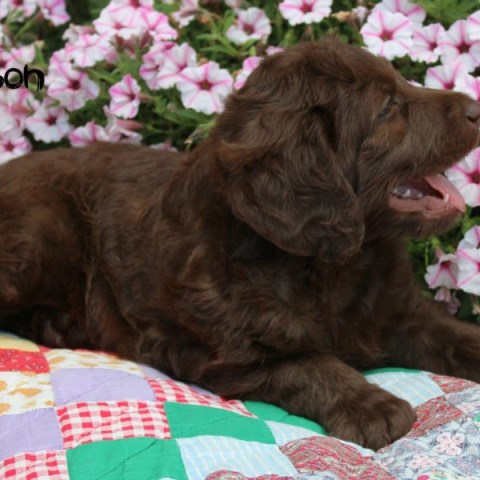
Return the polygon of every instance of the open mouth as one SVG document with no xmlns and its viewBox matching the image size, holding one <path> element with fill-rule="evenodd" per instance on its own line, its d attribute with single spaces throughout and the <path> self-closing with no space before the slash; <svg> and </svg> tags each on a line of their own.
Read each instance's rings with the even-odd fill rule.
<svg viewBox="0 0 480 480">
<path fill-rule="evenodd" d="M 415 177 L 411 178 L 396 185 L 390 193 L 389 206 L 393 209 L 401 212 L 410 213 L 421 213 L 430 218 L 435 218 L 465 212 L 466 208 L 464 199 L 460 193 L 452 183 L 444 176 L 440 174 L 423 177 L 425 178 Z"/>
</svg>

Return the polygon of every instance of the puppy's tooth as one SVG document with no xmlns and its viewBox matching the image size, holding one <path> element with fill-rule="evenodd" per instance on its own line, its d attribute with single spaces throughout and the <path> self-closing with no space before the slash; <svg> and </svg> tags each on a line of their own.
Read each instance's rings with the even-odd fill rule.
<svg viewBox="0 0 480 480">
<path fill-rule="evenodd" d="M 407 189 L 404 195 L 404 196 L 409 197 L 413 196 L 412 195 L 412 193 L 410 189 Z"/>
<path fill-rule="evenodd" d="M 443 200 L 446 204 L 449 200 L 449 194 L 447 193 L 444 198 Z"/>
</svg>

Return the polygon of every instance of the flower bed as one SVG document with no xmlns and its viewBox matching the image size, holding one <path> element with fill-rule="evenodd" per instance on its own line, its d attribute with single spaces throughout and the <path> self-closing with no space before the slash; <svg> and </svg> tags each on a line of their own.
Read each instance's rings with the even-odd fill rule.
<svg viewBox="0 0 480 480">
<path fill-rule="evenodd" d="M 38 90 L 34 75 L 29 75 L 30 88 L 0 88 L 0 163 L 34 150 L 62 145 L 83 146 L 97 140 L 147 144 L 160 149 L 190 149 L 207 134 L 228 93 L 241 87 L 263 57 L 303 40 L 313 40 L 335 35 L 347 42 L 363 45 L 372 52 L 390 59 L 408 80 L 430 87 L 463 91 L 480 101 L 480 11 L 476 0 L 418 0 L 415 4 L 405 0 L 360 1 L 326 0 L 245 1 L 241 0 L 184 0 L 180 2 L 149 0 L 126 0 L 67 2 L 63 0 L 1 0 L 0 5 L 0 75 L 13 67 L 23 71 L 25 65 L 46 72 L 45 87 Z M 424 284 L 426 295 L 433 295 L 461 317 L 476 321 L 480 312 L 480 190 L 480 148 L 445 173 L 463 195 L 469 208 L 458 227 L 444 236 L 410 243 L 410 249 L 419 280 Z"/>
</svg>

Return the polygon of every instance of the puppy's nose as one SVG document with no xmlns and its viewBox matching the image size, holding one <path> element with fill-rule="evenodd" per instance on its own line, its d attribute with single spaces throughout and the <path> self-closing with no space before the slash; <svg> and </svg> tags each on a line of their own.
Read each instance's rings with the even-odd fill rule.
<svg viewBox="0 0 480 480">
<path fill-rule="evenodd" d="M 466 109 L 466 116 L 469 121 L 473 123 L 478 127 L 480 127 L 480 103 L 478 102 L 470 102 Z"/>
</svg>

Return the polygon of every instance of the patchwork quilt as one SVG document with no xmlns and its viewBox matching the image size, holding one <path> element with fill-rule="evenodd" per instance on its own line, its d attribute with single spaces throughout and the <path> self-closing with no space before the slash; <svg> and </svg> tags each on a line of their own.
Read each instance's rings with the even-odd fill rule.
<svg viewBox="0 0 480 480">
<path fill-rule="evenodd" d="M 480 480 L 480 385 L 466 381 L 422 372 L 394 369 L 365 372 L 368 380 L 409 401 L 416 408 L 418 419 L 409 435 L 376 452 L 328 436 L 321 426 L 309 420 L 288 414 L 280 408 L 267 404 L 224 399 L 197 387 L 176 381 L 149 367 L 118 359 L 110 354 L 78 350 L 48 349 L 17 337 L 0 333 L 0 479 L 29 480 L 155 480 L 160 479 L 257 480 L 305 479 L 344 480 L 362 479 L 371 480 L 409 479 L 424 480 Z"/>
</svg>

